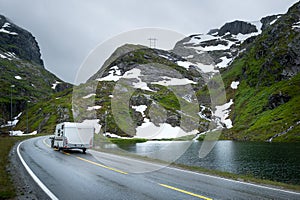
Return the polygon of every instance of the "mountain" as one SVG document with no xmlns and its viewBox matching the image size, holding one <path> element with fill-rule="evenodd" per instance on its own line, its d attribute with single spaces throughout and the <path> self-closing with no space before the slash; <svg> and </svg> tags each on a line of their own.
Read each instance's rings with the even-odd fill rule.
<svg viewBox="0 0 300 200">
<path fill-rule="evenodd" d="M 190 36 L 178 42 L 172 51 L 184 57 L 189 61 L 197 63 L 202 63 L 208 66 L 214 65 L 215 67 L 210 73 L 214 76 L 216 68 L 220 71 L 225 87 L 227 98 L 227 104 L 210 107 L 213 114 L 217 112 L 218 108 L 224 108 L 227 118 L 223 119 L 223 125 L 226 129 L 222 132 L 225 139 L 242 140 L 277 141 L 299 141 L 300 118 L 299 107 L 299 72 L 300 68 L 299 33 L 300 16 L 299 3 L 295 3 L 286 14 L 270 16 L 262 18 L 259 22 L 250 22 L 234 21 L 226 24 L 219 29 L 214 29 L 205 34 L 199 34 Z M 210 91 L 206 88 L 198 93 L 209 95 Z"/>
<path fill-rule="evenodd" d="M 82 93 L 82 97 L 90 97 L 94 98 L 90 105 L 85 105 L 80 109 L 86 111 L 93 106 L 95 115 L 103 126 L 107 120 L 107 131 L 116 135 L 127 136 L 141 136 L 140 130 L 144 127 L 158 127 L 169 126 L 175 129 L 179 127 L 183 117 L 190 114 L 190 129 L 183 126 L 181 127 L 186 134 L 204 133 L 209 130 L 216 130 L 223 127 L 222 138 L 238 140 L 273 141 L 299 141 L 299 126 L 300 122 L 299 103 L 299 52 L 299 3 L 295 3 L 286 14 L 280 15 L 267 16 L 256 22 L 235 21 L 226 23 L 220 28 L 211 30 L 206 34 L 195 34 L 178 41 L 173 50 L 169 51 L 127 45 L 119 47 L 102 69 L 89 79 L 89 83 L 95 82 L 94 92 Z M 116 100 L 122 108 L 119 112 L 128 113 L 123 121 L 113 117 L 113 110 L 111 102 L 118 98 L 116 94 L 121 95 L 126 104 L 122 106 L 122 101 Z M 182 112 L 182 102 L 192 103 L 195 99 L 198 105 L 197 112 L 188 113 Z M 195 95 L 174 92 L 173 88 L 183 91 L 188 89 L 177 89 L 191 84 Z M 174 85 L 177 74 L 169 68 L 175 69 L 181 75 L 180 79 L 187 79 L 179 85 Z M 132 93 L 130 97 L 119 91 L 115 92 L 116 88 Z M 158 107 L 156 115 L 150 114 L 156 105 Z M 121 86 L 116 83 L 123 79 Z M 166 67 L 170 72 L 165 74 Z M 194 116 L 198 120 L 191 120 Z M 131 91 L 130 87 L 136 88 Z M 121 125 L 121 130 L 117 125 Z"/>
<path fill-rule="evenodd" d="M 2 58 L 9 57 L 17 57 L 35 64 L 43 66 L 43 62 L 41 58 L 40 50 L 38 44 L 35 39 L 31 33 L 19 27 L 13 23 L 10 22 L 5 16 L 1 15 L 0 16 L 0 47 Z M 9 54 L 9 52 L 11 53 L 13 54 Z"/>
<path fill-rule="evenodd" d="M 29 108 L 38 103 L 44 101 L 48 101 L 51 96 L 61 92 L 72 87 L 72 85 L 64 82 L 53 74 L 45 69 L 41 56 L 38 44 L 31 33 L 19 27 L 13 23 L 4 16 L 0 14 L 0 66 L 1 70 L 0 77 L 0 82 L 1 86 L 0 91 L 1 95 L 0 100 L 0 126 L 6 128 L 5 124 L 11 119 L 11 112 L 14 117 L 22 112 L 24 113 L 27 107 Z M 25 117 L 23 114 L 21 118 Z"/>
<path fill-rule="evenodd" d="M 233 120 L 234 128 L 226 132 L 225 136 L 229 138 L 241 140 L 288 141 L 300 141 L 300 103 L 300 77 L 299 73 L 300 69 L 300 25 L 300 3 L 298 2 L 288 10 L 286 14 L 279 16 L 266 27 L 260 35 L 256 37 L 243 53 L 226 69 L 222 73 L 223 79 L 227 87 L 228 98 L 233 98 L 235 102 L 229 117 Z M 234 91 L 229 87 L 232 81 L 239 81 L 238 89 Z"/>
<path fill-rule="evenodd" d="M 222 129 L 221 139 L 245 141 L 300 142 L 300 93 L 300 59 L 299 33 L 300 29 L 300 2 L 290 8 L 286 14 L 267 16 L 256 22 L 233 21 L 225 23 L 222 27 L 210 30 L 207 34 L 194 34 L 179 41 L 171 51 L 148 48 L 144 46 L 127 44 L 118 48 L 97 72 L 85 83 L 72 88 L 45 69 L 41 61 L 37 43 L 32 41 L 27 44 L 38 52 L 24 53 L 22 43 L 13 37 L 21 36 L 24 30 L 17 27 L 6 19 L 2 24 L 0 35 L 11 38 L 0 49 L 1 65 L 3 73 L 0 80 L 2 85 L 1 91 L 4 95 L 1 99 L 2 118 L 8 119 L 10 108 L 10 94 L 12 94 L 14 114 L 23 111 L 15 130 L 25 130 L 26 126 L 25 104 L 29 99 L 32 103 L 28 108 L 28 118 L 30 129 L 50 133 L 56 123 L 63 121 L 73 121 L 93 120 L 102 125 L 101 131 L 108 137 L 136 137 L 158 139 L 186 136 L 207 135 Z M 21 50 L 12 51 L 9 46 Z M 40 100 L 40 96 L 46 97 Z"/>
<path fill-rule="evenodd" d="M 199 120 L 197 109 L 199 110 L 197 98 L 193 93 L 204 85 L 204 81 L 200 75 L 200 69 L 196 66 L 190 67 L 185 65 L 185 59 L 171 52 L 155 49 L 151 49 L 143 46 L 125 45 L 118 48 L 99 71 L 84 85 L 78 91 L 77 103 L 80 107 L 75 107 L 75 111 L 80 113 L 78 116 L 87 118 L 92 117 L 91 113 L 96 112 L 95 117 L 100 120 L 100 124 L 104 126 L 107 120 L 106 129 L 110 135 L 116 135 L 129 137 L 162 138 L 166 137 L 163 132 L 157 135 L 150 135 L 164 126 L 170 132 L 167 137 L 184 136 L 190 134 L 195 134 L 206 129 L 207 125 L 203 119 L 203 124 L 199 126 Z M 189 110 L 188 106 L 194 102 L 195 110 Z M 95 88 L 90 90 L 87 88 Z"/>
</svg>

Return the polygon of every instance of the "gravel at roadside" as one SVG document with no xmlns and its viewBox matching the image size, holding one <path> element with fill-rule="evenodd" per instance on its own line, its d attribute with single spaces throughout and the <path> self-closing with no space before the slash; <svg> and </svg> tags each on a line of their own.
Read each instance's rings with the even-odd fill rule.
<svg viewBox="0 0 300 200">
<path fill-rule="evenodd" d="M 15 144 L 15 145 L 10 152 L 9 157 L 10 162 L 7 168 L 7 171 L 11 174 L 13 183 L 14 183 L 16 190 L 17 196 L 14 198 L 17 200 L 43 200 L 50 199 L 35 182 L 28 173 L 22 164 L 18 156 L 17 151 L 17 147 L 19 143 Z"/>
</svg>

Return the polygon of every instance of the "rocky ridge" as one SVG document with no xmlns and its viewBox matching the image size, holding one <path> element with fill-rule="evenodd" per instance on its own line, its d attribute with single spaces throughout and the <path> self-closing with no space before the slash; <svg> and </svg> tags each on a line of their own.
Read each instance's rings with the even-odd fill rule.
<svg viewBox="0 0 300 200">
<path fill-rule="evenodd" d="M 72 87 L 72 85 L 63 81 L 47 70 L 45 68 L 42 61 L 39 47 L 37 42 L 31 33 L 19 27 L 2 15 L 0 15 L 0 67 L 1 71 L 0 76 L 0 81 L 1 87 L 0 91 L 1 95 L 0 100 L 0 132 L 7 132 L 8 126 L 7 126 L 11 118 L 23 113 L 28 109 L 39 102 L 48 101 L 50 97 Z M 25 123 L 19 122 L 22 124 L 19 130 L 24 128 Z M 40 120 L 42 121 L 47 117 L 43 115 Z M 39 125 L 35 124 L 34 128 L 36 131 Z M 25 116 L 21 114 L 21 119 L 25 119 Z"/>
</svg>

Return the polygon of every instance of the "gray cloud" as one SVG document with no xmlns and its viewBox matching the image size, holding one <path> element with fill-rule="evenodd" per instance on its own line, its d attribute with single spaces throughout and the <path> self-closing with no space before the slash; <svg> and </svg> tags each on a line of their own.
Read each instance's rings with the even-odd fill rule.
<svg viewBox="0 0 300 200">
<path fill-rule="evenodd" d="M 155 27 L 172 30 L 179 33 L 186 35 L 197 33 L 204 33 L 213 28 L 219 27 L 228 21 L 238 19 L 250 21 L 255 21 L 264 16 L 281 13 L 285 13 L 290 6 L 297 1 L 295 0 L 286 1 L 282 0 L 254 0 L 250 1 L 228 0 L 189 0 L 185 1 L 179 0 L 151 0 L 146 1 L 134 0 L 119 1 L 115 0 L 104 1 L 94 0 L 0 0 L 0 13 L 5 15 L 18 25 L 32 32 L 37 39 L 41 48 L 42 56 L 47 69 L 66 81 L 74 83 L 77 72 L 84 60 L 93 49 L 99 44 L 121 33 L 144 27 Z M 148 44 L 147 37 L 144 44 Z"/>
</svg>

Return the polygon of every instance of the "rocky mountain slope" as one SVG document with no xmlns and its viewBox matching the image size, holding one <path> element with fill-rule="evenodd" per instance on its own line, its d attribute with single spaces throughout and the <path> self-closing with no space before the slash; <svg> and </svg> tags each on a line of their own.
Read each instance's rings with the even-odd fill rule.
<svg viewBox="0 0 300 200">
<path fill-rule="evenodd" d="M 288 13 L 278 17 L 258 36 L 253 41 L 241 55 L 222 73 L 224 81 L 229 86 L 232 81 L 238 81 L 240 84 L 235 91 L 228 89 L 228 98 L 233 98 L 235 102 L 230 116 L 234 124 L 234 128 L 226 132 L 225 136 L 229 138 L 244 140 L 292 141 L 300 141 L 300 111 L 299 107 L 300 97 L 300 77 L 299 73 L 300 69 L 300 25 L 300 3 L 297 3 L 289 9 Z"/>
<path fill-rule="evenodd" d="M 77 99 L 80 111 L 78 116 L 88 118 L 91 112 L 96 112 L 96 116 L 104 127 L 107 120 L 106 131 L 111 134 L 130 137 L 156 138 L 175 137 L 184 136 L 188 134 L 194 134 L 207 129 L 207 124 L 205 120 L 201 120 L 198 114 L 199 106 L 194 90 L 199 90 L 204 85 L 204 81 L 200 74 L 201 70 L 196 66 L 190 67 L 185 64 L 185 59 L 171 52 L 156 49 L 152 49 L 141 46 L 125 45 L 116 50 L 113 56 L 121 52 L 125 53 L 115 59 L 108 58 L 113 61 L 106 65 L 94 75 L 83 88 L 78 90 L 80 94 Z M 94 83 L 94 92 L 87 89 Z M 195 108 L 195 110 L 188 109 L 192 104 Z M 87 99 L 92 99 L 88 104 Z"/>
<path fill-rule="evenodd" d="M 71 88 L 72 85 L 64 82 L 60 79 L 45 69 L 41 56 L 38 44 L 32 34 L 16 25 L 0 14 L 0 66 L 1 70 L 0 77 L 0 82 L 1 86 L 0 91 L 1 95 L 0 98 L 0 121 L 1 131 L 5 130 L 8 126 L 5 126 L 11 118 L 11 111 L 14 118 L 16 116 L 21 112 L 25 112 L 27 107 L 30 108 L 38 103 L 47 100 L 48 101 L 51 96 L 66 89 Z M 25 119 L 24 114 L 20 117 Z"/>
<path fill-rule="evenodd" d="M 168 52 L 160 50 L 125 46 L 117 50 L 110 62 L 89 80 L 98 82 L 97 91 L 93 94 L 83 94 L 89 97 L 93 96 L 96 100 L 95 109 L 97 117 L 102 125 L 108 120 L 107 131 L 117 135 L 128 136 L 127 132 L 133 133 L 129 136 L 137 136 L 143 127 L 155 125 L 157 127 L 167 124 L 174 128 L 179 128 L 182 115 L 188 115 L 181 111 L 181 98 L 187 102 L 195 100 L 198 104 L 197 115 L 190 115 L 198 120 L 190 120 L 195 127 L 196 122 L 201 125 L 193 130 L 182 128 L 188 134 L 200 133 L 222 127 L 223 131 L 222 137 L 237 140 L 284 141 L 299 141 L 299 126 L 300 122 L 299 109 L 299 53 L 299 3 L 297 3 L 285 14 L 265 17 L 256 22 L 235 21 L 227 23 L 219 29 L 214 29 L 205 34 L 192 35 L 178 42 L 172 51 Z M 128 84 L 137 89 L 133 91 L 132 97 L 125 96 L 128 101 L 130 115 L 122 122 L 118 122 L 124 125 L 124 129 L 120 130 L 113 116 L 111 102 L 117 98 L 114 94 L 116 82 L 125 78 L 124 84 Z M 195 99 L 192 100 L 183 95 L 176 96 L 172 88 L 181 88 L 177 85 L 167 84 L 177 78 L 175 74 L 170 73 L 166 74 L 162 73 L 164 69 L 160 64 L 173 68 L 182 75 L 181 79 L 185 78 L 187 82 L 179 86 L 191 85 L 195 95 Z M 154 105 L 167 112 L 156 122 L 151 112 Z M 226 94 L 225 101 L 214 101 L 211 97 L 212 93 L 222 93 L 223 83 Z M 128 131 L 125 124 L 133 124 L 134 128 Z M 120 49 L 124 49 L 125 54 L 119 55 Z M 215 84 L 215 89 L 212 91 L 208 88 Z M 221 73 L 222 81 L 216 79 Z M 127 86 L 124 90 L 129 91 Z"/>
<path fill-rule="evenodd" d="M 0 88 L 5 96 L 1 100 L 2 118 L 7 119 L 10 106 L 10 92 L 13 98 L 14 112 L 25 110 L 25 101 L 36 102 L 28 108 L 30 129 L 51 132 L 55 124 L 62 121 L 69 121 L 74 120 L 78 122 L 88 119 L 93 120 L 102 125 L 101 132 L 110 137 L 138 137 L 156 139 L 180 137 L 188 135 L 207 134 L 211 131 L 222 130 L 221 138 L 226 139 L 254 141 L 300 141 L 300 93 L 300 79 L 299 75 L 300 67 L 300 45 L 299 41 L 300 23 L 300 3 L 296 3 L 286 14 L 265 17 L 256 22 L 232 21 L 217 29 L 213 29 L 206 34 L 195 34 L 178 41 L 173 50 L 169 51 L 148 48 L 140 45 L 132 45 L 128 44 L 118 48 L 97 72 L 86 83 L 74 88 L 65 90 L 69 86 L 45 70 L 40 60 L 40 54 L 24 55 L 18 51 L 12 51 L 7 44 L 0 48 L 0 63 L 5 73 L 0 79 L 5 87 Z M 22 43 L 12 39 L 20 34 L 17 26 L 6 20 L 2 25 L 0 34 L 10 38 L 15 49 L 22 48 Z M 23 113 L 16 129 L 24 130 L 26 123 Z M 33 49 L 39 50 L 35 42 L 29 42 Z M 39 96 L 46 96 L 44 100 L 40 101 Z"/>
<path fill-rule="evenodd" d="M 196 63 L 201 63 L 214 66 L 209 73 L 214 74 L 215 70 L 219 70 L 225 85 L 228 103 L 211 108 L 213 113 L 220 106 L 226 108 L 228 112 L 226 118 L 230 123 L 225 124 L 226 129 L 223 136 L 225 138 L 240 140 L 288 141 L 299 141 L 299 126 L 300 122 L 299 103 L 299 79 L 299 52 L 299 24 L 300 16 L 299 2 L 289 9 L 287 13 L 283 15 L 276 15 L 263 18 L 258 22 L 246 22 L 236 21 L 227 23 L 219 29 L 213 29 L 207 34 L 193 35 L 182 40 L 177 43 L 173 51 L 190 61 Z M 210 91 L 206 88 L 200 93 L 209 95 Z"/>
</svg>

